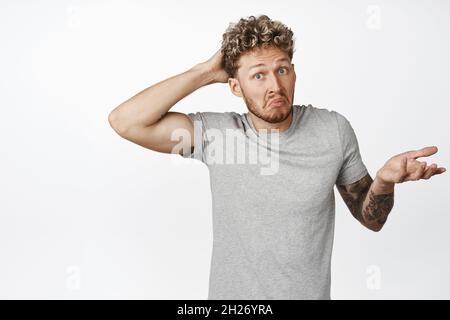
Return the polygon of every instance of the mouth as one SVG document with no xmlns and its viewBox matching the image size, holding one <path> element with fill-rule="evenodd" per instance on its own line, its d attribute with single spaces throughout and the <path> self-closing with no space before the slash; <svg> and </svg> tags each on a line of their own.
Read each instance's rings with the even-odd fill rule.
<svg viewBox="0 0 450 320">
<path fill-rule="evenodd" d="M 270 101 L 268 106 L 278 107 L 283 106 L 286 102 L 287 101 L 283 98 L 278 98 Z"/>
</svg>

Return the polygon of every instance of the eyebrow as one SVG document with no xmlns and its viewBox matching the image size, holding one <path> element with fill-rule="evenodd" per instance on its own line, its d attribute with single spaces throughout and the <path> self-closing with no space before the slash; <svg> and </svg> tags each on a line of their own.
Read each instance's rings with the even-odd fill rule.
<svg viewBox="0 0 450 320">
<path fill-rule="evenodd" d="M 277 62 L 282 62 L 280 61 L 290 62 L 289 59 L 285 58 L 281 58 L 274 61 Z M 249 68 L 249 70 L 253 69 L 253 68 L 261 66 L 265 66 L 265 64 L 261 63 L 254 65 Z"/>
</svg>

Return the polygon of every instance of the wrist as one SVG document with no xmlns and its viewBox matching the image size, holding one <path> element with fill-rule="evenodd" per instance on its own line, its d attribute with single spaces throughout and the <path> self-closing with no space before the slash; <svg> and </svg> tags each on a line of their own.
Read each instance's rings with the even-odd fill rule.
<svg viewBox="0 0 450 320">
<path fill-rule="evenodd" d="M 372 191 L 376 194 L 386 194 L 394 192 L 394 189 L 395 183 L 386 181 L 381 178 L 378 173 L 377 174 L 374 181 L 373 180 Z"/>
<path fill-rule="evenodd" d="M 199 63 L 190 69 L 191 71 L 196 72 L 198 73 L 202 80 L 202 84 L 204 85 L 208 85 L 216 82 L 215 78 L 214 77 L 214 72 L 213 72 L 203 63 Z"/>
</svg>

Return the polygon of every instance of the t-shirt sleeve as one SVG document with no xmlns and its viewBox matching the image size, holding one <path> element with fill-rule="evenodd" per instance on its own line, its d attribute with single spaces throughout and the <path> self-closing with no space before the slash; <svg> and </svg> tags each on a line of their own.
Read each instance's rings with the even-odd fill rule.
<svg viewBox="0 0 450 320">
<path fill-rule="evenodd" d="M 187 116 L 192 120 L 194 128 L 194 146 L 189 150 L 184 150 L 180 155 L 186 158 L 190 158 L 198 160 L 204 162 L 204 152 L 206 145 L 205 124 L 204 117 L 202 112 L 198 112 L 194 113 L 188 113 Z"/>
<path fill-rule="evenodd" d="M 347 185 L 356 182 L 365 176 L 368 172 L 360 154 L 359 147 L 356 135 L 349 121 L 344 116 L 337 112 L 334 112 L 337 120 L 340 141 L 343 159 L 343 162 L 336 181 L 336 185 Z"/>
</svg>

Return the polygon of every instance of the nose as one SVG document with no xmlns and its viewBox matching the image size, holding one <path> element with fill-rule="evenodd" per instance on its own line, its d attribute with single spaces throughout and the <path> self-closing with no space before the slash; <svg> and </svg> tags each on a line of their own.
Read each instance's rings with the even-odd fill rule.
<svg viewBox="0 0 450 320">
<path fill-rule="evenodd" d="M 278 93 L 280 93 L 281 90 L 280 81 L 276 75 L 274 76 L 271 77 L 271 78 L 269 90 L 269 94 Z"/>
</svg>

